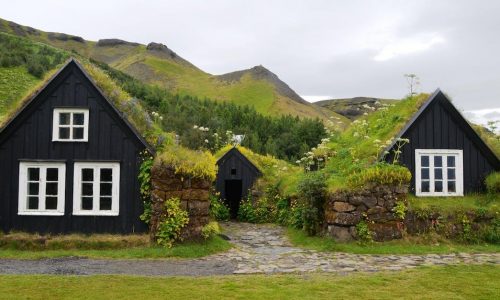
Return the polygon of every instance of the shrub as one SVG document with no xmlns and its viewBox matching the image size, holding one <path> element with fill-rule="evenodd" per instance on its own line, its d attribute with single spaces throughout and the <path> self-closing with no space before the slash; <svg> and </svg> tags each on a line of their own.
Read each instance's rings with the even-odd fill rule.
<svg viewBox="0 0 500 300">
<path fill-rule="evenodd" d="M 492 222 L 491 226 L 487 226 L 487 227 L 483 229 L 483 239 L 488 242 L 496 244 L 500 244 L 500 215 L 497 213 L 495 217 Z"/>
<path fill-rule="evenodd" d="M 229 220 L 230 216 L 230 211 L 229 209 L 221 199 L 219 199 L 217 195 L 211 194 L 210 197 L 210 210 L 209 212 L 211 217 L 216 220 L 220 221 L 224 221 Z"/>
<path fill-rule="evenodd" d="M 324 218 L 324 210 L 323 208 L 326 196 L 326 184 L 325 179 L 321 173 L 313 172 L 308 174 L 298 183 L 298 196 L 303 208 L 302 214 L 303 220 L 303 228 L 308 235 L 315 235 L 320 231 L 320 227 Z"/>
<path fill-rule="evenodd" d="M 373 241 L 371 232 L 368 227 L 368 223 L 364 220 L 363 220 L 356 224 L 356 233 L 358 238 L 360 242 L 365 243 Z"/>
<path fill-rule="evenodd" d="M 407 207 L 404 201 L 397 201 L 396 204 L 392 210 L 394 214 L 398 219 L 403 220 L 404 220 L 407 211 Z"/>
<path fill-rule="evenodd" d="M 157 244 L 170 248 L 176 240 L 181 240 L 180 234 L 183 227 L 184 227 L 188 224 L 189 220 L 187 211 L 181 209 L 180 204 L 180 198 L 170 198 L 165 201 L 164 206 L 164 212 L 161 221 L 159 222 L 156 234 Z"/>
<path fill-rule="evenodd" d="M 493 194 L 500 193 L 500 172 L 494 172 L 487 176 L 485 180 L 485 183 L 488 193 Z"/>
<path fill-rule="evenodd" d="M 238 211 L 238 220 L 244 222 L 257 223 L 257 213 L 254 207 L 251 199 L 244 199 L 246 200 L 241 201 Z"/>
<path fill-rule="evenodd" d="M 347 179 L 348 186 L 353 189 L 357 188 L 361 188 L 365 187 L 370 184 L 381 185 L 397 185 L 406 184 L 410 182 L 411 178 L 411 173 L 406 167 L 384 163 L 379 163 L 373 166 L 362 170 L 349 176 Z"/>
<path fill-rule="evenodd" d="M 201 234 L 204 239 L 207 239 L 212 237 L 218 234 L 220 234 L 220 228 L 218 223 L 214 221 L 213 221 L 211 222 L 210 222 L 202 228 L 202 230 Z"/>
<path fill-rule="evenodd" d="M 143 156 L 143 161 L 141 164 L 138 177 L 140 185 L 140 191 L 141 197 L 143 201 L 144 209 L 143 213 L 139 218 L 147 224 L 149 224 L 151 217 L 152 208 L 151 207 L 151 170 L 153 159 L 147 150 L 143 150 L 145 151 L 140 154 Z"/>
</svg>

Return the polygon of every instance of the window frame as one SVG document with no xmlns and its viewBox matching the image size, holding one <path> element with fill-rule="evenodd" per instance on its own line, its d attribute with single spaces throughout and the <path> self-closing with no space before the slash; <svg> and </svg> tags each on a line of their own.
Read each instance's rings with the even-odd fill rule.
<svg viewBox="0 0 500 300">
<path fill-rule="evenodd" d="M 66 162 L 39 162 L 21 161 L 19 164 L 19 173 L 18 210 L 18 215 L 45 216 L 63 216 L 65 212 L 66 165 Z M 46 186 L 47 182 L 46 177 L 46 171 L 49 168 L 58 168 L 58 181 L 57 208 L 54 210 L 46 210 Z M 27 209 L 28 201 L 27 199 L 28 195 L 28 168 L 39 168 L 39 189 L 38 193 L 39 209 Z M 44 173 L 40 170 L 45 170 Z"/>
<path fill-rule="evenodd" d="M 73 215 L 80 216 L 119 216 L 119 204 L 120 196 L 119 198 L 120 182 L 120 162 L 75 162 L 74 167 L 73 203 Z M 100 169 L 112 169 L 112 173 L 111 204 L 111 210 L 102 210 L 98 209 L 99 205 L 100 191 L 100 185 L 102 182 L 100 179 Z M 84 210 L 81 208 L 82 202 L 82 169 L 93 169 L 93 178 L 92 182 L 93 192 L 92 196 L 93 200 L 92 210 Z M 95 176 L 99 173 L 99 177 Z"/>
<path fill-rule="evenodd" d="M 459 149 L 415 149 L 415 194 L 422 197 L 429 196 L 441 197 L 456 196 L 464 196 L 463 161 L 463 150 Z M 434 163 L 434 156 L 439 156 L 443 157 L 442 162 L 442 172 L 443 192 L 435 192 Z M 421 186 L 422 181 L 421 176 L 421 156 L 429 156 L 429 192 L 421 192 Z M 455 192 L 448 192 L 448 187 L 447 156 L 455 156 L 455 164 L 454 168 L 455 172 Z"/>
<path fill-rule="evenodd" d="M 88 142 L 89 118 L 89 108 L 54 108 L 53 113 L 53 119 L 52 142 Z M 73 125 L 73 115 L 76 113 L 83 113 L 84 116 L 83 125 Z M 59 115 L 62 113 L 70 113 L 70 120 L 68 125 L 61 125 Z M 83 139 L 73 139 L 73 128 L 83 128 Z M 59 134 L 59 130 L 61 127 L 65 128 L 69 128 L 70 138 L 66 139 L 60 138 Z"/>
</svg>

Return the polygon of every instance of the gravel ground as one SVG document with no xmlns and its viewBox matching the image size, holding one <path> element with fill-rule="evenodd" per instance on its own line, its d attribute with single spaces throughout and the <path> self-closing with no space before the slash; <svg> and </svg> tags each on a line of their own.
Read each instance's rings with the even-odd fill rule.
<svg viewBox="0 0 500 300">
<path fill-rule="evenodd" d="M 467 264 L 483 264 L 500 265 L 500 253 L 469 254 L 465 253 L 454 254 L 402 255 L 366 255 L 343 253 L 332 253 L 301 249 L 291 245 L 286 236 L 282 227 L 266 224 L 262 225 L 228 222 L 221 224 L 225 233 L 234 245 L 229 251 L 197 259 L 172 259 L 154 260 L 143 259 L 139 260 L 105 259 L 91 259 L 75 257 L 50 259 L 30 260 L 0 259 L 0 274 L 43 274 L 66 275 L 86 275 L 109 274 L 157 276 L 198 276 L 240 274 L 254 274 L 324 272 L 343 274 L 358 272 L 396 271 L 413 268 L 420 266 Z"/>
</svg>

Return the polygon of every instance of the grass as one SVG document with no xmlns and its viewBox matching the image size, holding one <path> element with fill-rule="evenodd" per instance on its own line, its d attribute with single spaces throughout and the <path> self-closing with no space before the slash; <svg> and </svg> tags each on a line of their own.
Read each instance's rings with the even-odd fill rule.
<svg viewBox="0 0 500 300">
<path fill-rule="evenodd" d="M 498 195 L 476 194 L 472 194 L 461 197 L 417 197 L 410 195 L 409 200 L 409 210 L 418 211 L 427 211 L 438 212 L 444 215 L 451 215 L 460 212 L 472 211 L 477 212 L 485 212 L 494 214 L 500 212 L 500 198 Z"/>
<path fill-rule="evenodd" d="M 354 274 L 346 276 L 327 274 L 287 275 L 256 275 L 234 276 L 192 277 L 173 277 L 168 279 L 155 277 L 111 276 L 58 276 L 36 275 L 0 275 L 0 299 L 16 299 L 20 298 L 41 299 L 198 299 L 355 299 L 498 299 L 500 295 L 500 266 L 448 266 L 446 267 L 427 267 L 394 273 Z"/>
<path fill-rule="evenodd" d="M 137 238 L 135 244 L 140 246 L 126 248 L 108 245 L 106 248 L 103 241 L 92 248 L 90 242 L 85 243 L 81 242 L 79 243 L 71 242 L 68 238 L 65 243 L 60 243 L 61 247 L 52 246 L 52 249 L 34 250 L 20 250 L 12 246 L 13 245 L 0 247 L 0 258 L 23 259 L 37 259 L 76 256 L 79 257 L 116 259 L 150 259 L 173 258 L 196 258 L 205 256 L 220 252 L 226 251 L 231 248 L 231 244 L 227 241 L 218 236 L 216 236 L 204 242 L 188 242 L 174 245 L 172 248 L 165 248 L 154 245 L 150 246 Z M 69 245 L 75 245 L 75 248 L 69 249 L 60 249 Z M 121 239 L 117 235 L 115 239 Z M 95 246 L 96 241 L 92 242 Z"/>
<path fill-rule="evenodd" d="M 303 231 L 292 229 L 288 229 L 288 236 L 293 245 L 305 248 L 319 251 L 338 252 L 343 252 L 359 254 L 439 254 L 465 252 L 467 253 L 500 252 L 500 245 L 483 243 L 484 244 L 461 244 L 450 241 L 437 236 L 433 236 L 409 237 L 405 239 L 385 242 L 374 242 L 365 244 L 361 244 L 356 242 L 346 243 L 339 243 L 330 238 L 324 237 L 311 237 L 306 235 Z"/>
</svg>

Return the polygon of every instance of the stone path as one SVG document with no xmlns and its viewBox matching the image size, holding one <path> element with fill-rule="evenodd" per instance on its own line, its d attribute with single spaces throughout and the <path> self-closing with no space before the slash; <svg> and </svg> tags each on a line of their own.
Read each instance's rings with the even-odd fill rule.
<svg viewBox="0 0 500 300">
<path fill-rule="evenodd" d="M 282 227 L 271 225 L 260 225 L 228 222 L 221 225 L 235 247 L 227 252 L 198 259 L 132 260 L 69 258 L 26 260 L 0 259 L 0 274 L 59 274 L 82 275 L 107 274 L 121 274 L 159 276 L 195 276 L 262 273 L 266 274 L 281 273 L 327 272 L 344 274 L 355 272 L 397 271 L 424 265 L 481 264 L 489 264 L 500 265 L 500 253 L 479 254 L 413 255 L 365 255 L 341 253 L 328 253 L 302 249 L 292 246 L 286 238 Z"/>
</svg>

